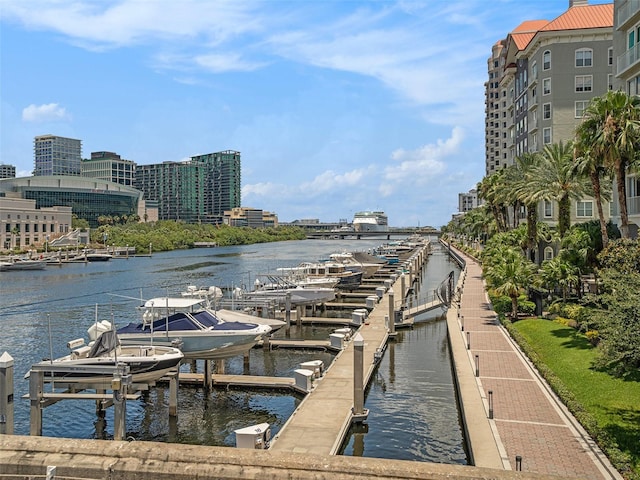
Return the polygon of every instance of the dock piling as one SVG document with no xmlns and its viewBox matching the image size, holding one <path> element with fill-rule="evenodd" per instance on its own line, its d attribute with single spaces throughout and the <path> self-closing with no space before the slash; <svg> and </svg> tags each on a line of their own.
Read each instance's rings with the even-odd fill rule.
<svg viewBox="0 0 640 480">
<path fill-rule="evenodd" d="M 0 357 L 0 434 L 5 434 L 12 435 L 14 432 L 14 405 L 13 401 L 14 395 L 14 382 L 13 378 L 14 362 L 13 358 L 5 351 Z"/>
<path fill-rule="evenodd" d="M 30 435 L 35 436 L 42 436 L 42 405 L 44 384 L 43 373 L 42 371 L 31 371 L 29 379 L 30 418 Z"/>
<path fill-rule="evenodd" d="M 363 368 L 364 358 L 364 339 L 359 332 L 353 337 L 354 355 L 354 403 L 352 411 L 352 421 L 356 423 L 361 423 L 368 417 L 368 411 L 364 407 L 364 372 Z"/>
<path fill-rule="evenodd" d="M 169 381 L 169 417 L 177 417 L 178 413 L 178 406 L 177 408 L 178 400 L 179 372 L 179 369 L 168 373 Z"/>
</svg>

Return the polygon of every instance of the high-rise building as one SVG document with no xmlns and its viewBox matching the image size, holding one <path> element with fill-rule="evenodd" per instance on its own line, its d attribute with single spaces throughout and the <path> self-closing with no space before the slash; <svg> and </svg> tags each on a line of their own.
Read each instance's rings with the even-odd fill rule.
<svg viewBox="0 0 640 480">
<path fill-rule="evenodd" d="M 208 223 L 223 224 L 224 212 L 241 206 L 241 157 L 238 151 L 227 150 L 220 152 L 190 157 L 193 165 L 201 165 L 205 171 L 204 198 L 205 209 Z"/>
<path fill-rule="evenodd" d="M 569 9 L 552 21 L 534 20 L 523 22 L 503 39 L 494 44 L 488 63 L 488 81 L 485 85 L 486 116 L 485 131 L 486 151 L 485 155 L 486 175 L 490 175 L 501 169 L 514 163 L 515 158 L 525 153 L 542 151 L 545 145 L 573 140 L 575 131 L 590 100 L 612 88 L 613 76 L 613 4 L 588 5 L 588 0 L 569 0 Z M 584 199 L 573 203 L 571 222 L 581 222 L 597 219 L 597 212 L 592 199 Z M 553 224 L 557 222 L 557 207 L 551 202 L 543 202 L 538 207 L 539 220 Z M 518 218 L 523 219 L 526 214 L 517 211 Z"/>
<path fill-rule="evenodd" d="M 49 176 L 53 175 L 76 176 L 80 176 L 81 172 L 82 145 L 80 140 L 56 136 L 49 134 L 34 137 L 34 157 L 35 163 L 33 176 Z"/>
<path fill-rule="evenodd" d="M 190 162 L 164 162 L 160 164 L 138 165 L 136 169 L 134 187 L 142 191 L 144 199 L 158 204 L 158 220 L 168 220 L 183 221 L 187 223 L 198 223 L 204 221 L 205 213 L 203 202 L 203 176 L 204 170 L 198 165 L 194 165 Z"/>
<path fill-rule="evenodd" d="M 83 159 L 81 162 L 81 176 L 91 178 L 95 178 L 125 185 L 132 186 L 134 182 L 136 163 L 130 160 L 122 159 L 120 155 L 110 152 L 101 151 L 99 152 L 91 152 L 91 159 Z"/>
</svg>

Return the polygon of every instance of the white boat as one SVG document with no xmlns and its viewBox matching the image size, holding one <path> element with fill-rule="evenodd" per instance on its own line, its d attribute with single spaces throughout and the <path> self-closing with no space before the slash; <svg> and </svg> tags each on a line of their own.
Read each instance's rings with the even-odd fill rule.
<svg viewBox="0 0 640 480">
<path fill-rule="evenodd" d="M 273 275 L 264 275 L 260 278 L 256 279 L 253 291 L 236 291 L 236 298 L 255 299 L 267 299 L 275 301 L 281 305 L 285 305 L 288 297 L 292 306 L 321 304 L 335 299 L 335 289 L 323 287 L 307 286 L 297 285 L 283 276 Z"/>
<path fill-rule="evenodd" d="M 72 349 L 70 354 L 53 360 L 45 360 L 33 365 L 43 372 L 44 378 L 46 382 L 77 383 L 96 385 L 111 385 L 113 374 L 103 371 L 94 371 L 95 367 L 115 367 L 120 364 L 127 366 L 133 383 L 153 383 L 171 371 L 177 369 L 184 355 L 179 349 L 167 346 L 149 345 L 139 345 L 125 346 L 121 345 L 114 330 L 104 331 L 94 342 L 84 346 L 84 339 L 75 340 L 67 345 Z M 31 376 L 29 371 L 25 378 Z"/>
<path fill-rule="evenodd" d="M 11 257 L 0 261 L 0 271 L 25 270 L 43 270 L 46 266 L 46 260 L 29 259 L 25 259 L 17 257 Z"/>
<path fill-rule="evenodd" d="M 356 212 L 353 219 L 353 227 L 356 232 L 386 232 L 389 230 L 388 225 L 388 217 L 383 211 L 362 211 L 360 212 Z"/>
<path fill-rule="evenodd" d="M 278 268 L 278 271 L 286 275 L 292 282 L 305 287 L 314 286 L 323 286 L 329 288 L 337 288 L 345 290 L 352 290 L 358 288 L 361 283 L 363 272 L 354 271 L 348 270 L 344 263 L 325 261 L 323 262 L 304 262 L 295 267 Z"/>
<path fill-rule="evenodd" d="M 373 256 L 365 254 L 346 252 L 343 252 L 330 254 L 330 259 L 335 262 L 343 264 L 348 269 L 356 271 L 363 271 L 363 278 L 371 278 L 386 262 Z M 368 255 L 366 259 L 358 258 L 364 255 Z"/>
<path fill-rule="evenodd" d="M 214 311 L 215 315 L 225 321 L 231 321 L 249 323 L 261 325 L 266 325 L 271 327 L 271 334 L 286 324 L 284 321 L 273 318 L 266 318 L 248 314 L 240 311 L 224 309 L 218 307 L 218 303 L 224 296 L 223 292 L 218 286 L 200 287 L 189 285 L 186 291 L 181 292 L 181 296 L 187 298 L 192 298 L 204 300 L 203 307 Z"/>
<path fill-rule="evenodd" d="M 158 297 L 146 301 L 143 306 L 142 322 L 133 322 L 116 330 L 123 345 L 159 345 L 166 346 L 179 345 L 185 357 L 195 359 L 221 359 L 245 353 L 272 331 L 271 326 L 237 320 L 228 316 L 228 320 L 223 319 L 220 313 L 204 307 L 204 299 L 184 297 Z"/>
</svg>

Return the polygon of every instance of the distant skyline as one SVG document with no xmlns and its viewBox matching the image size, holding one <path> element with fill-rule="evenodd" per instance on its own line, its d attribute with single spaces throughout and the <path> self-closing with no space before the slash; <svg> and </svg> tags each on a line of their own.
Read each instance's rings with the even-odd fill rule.
<svg viewBox="0 0 640 480">
<path fill-rule="evenodd" d="M 30 176 L 34 168 L 33 137 L 50 134 L 83 140 L 83 159 L 95 151 L 112 151 L 140 165 L 185 160 L 196 155 L 232 149 L 242 152 L 242 205 L 275 212 L 282 222 L 311 218 L 332 223 L 364 210 L 384 210 L 391 226 L 443 226 L 457 210 L 458 194 L 474 188 L 484 175 L 484 84 L 492 46 L 525 20 L 551 20 L 567 10 L 570 0 L 413 0 L 332 1 L 266 0 L 256 1 L 164 0 L 78 1 L 46 0 L 0 0 L 0 163 L 15 165 L 18 176 Z"/>
</svg>

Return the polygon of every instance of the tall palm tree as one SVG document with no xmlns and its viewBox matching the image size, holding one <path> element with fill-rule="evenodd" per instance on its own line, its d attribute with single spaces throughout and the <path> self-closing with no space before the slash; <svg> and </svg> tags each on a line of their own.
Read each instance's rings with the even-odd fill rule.
<svg viewBox="0 0 640 480">
<path fill-rule="evenodd" d="M 550 201 L 557 201 L 559 206 L 558 228 L 561 239 L 565 235 L 570 226 L 570 216 L 571 200 L 578 200 L 591 193 L 591 186 L 589 181 L 583 177 L 576 174 L 573 164 L 573 142 L 564 143 L 560 142 L 545 146 L 539 157 L 539 161 L 532 167 L 526 184 L 522 186 L 520 192 L 528 203 L 538 202 L 543 200 Z"/>
<path fill-rule="evenodd" d="M 502 232 L 507 231 L 507 222 L 505 213 L 504 196 L 505 187 L 504 176 L 504 169 L 485 177 L 477 184 L 478 196 L 486 202 L 493 214 L 497 225 L 498 231 Z"/>
<path fill-rule="evenodd" d="M 529 195 L 526 194 L 527 186 L 531 179 L 534 169 L 540 161 L 539 154 L 527 152 L 515 158 L 515 163 L 508 168 L 508 176 L 510 180 L 510 187 L 512 194 L 524 204 L 526 209 L 527 229 L 527 247 L 528 253 L 527 258 L 533 261 L 535 260 L 535 248 L 537 244 L 537 222 L 538 218 L 537 205 L 537 201 L 529 201 Z"/>
<path fill-rule="evenodd" d="M 636 162 L 636 149 L 640 141 L 640 98 L 626 95 L 623 91 L 609 91 L 604 95 L 593 98 L 584 113 L 584 122 L 588 122 L 584 128 L 585 134 L 583 150 L 594 156 L 602 157 L 602 163 L 615 174 L 621 221 L 620 230 L 623 238 L 629 238 L 628 217 L 626 193 L 626 170 Z"/>
</svg>

